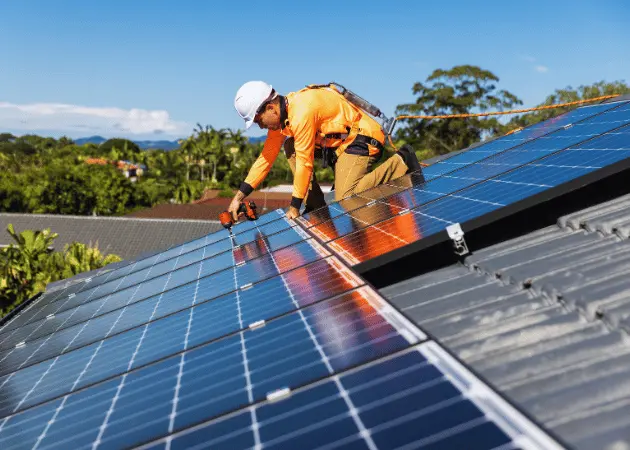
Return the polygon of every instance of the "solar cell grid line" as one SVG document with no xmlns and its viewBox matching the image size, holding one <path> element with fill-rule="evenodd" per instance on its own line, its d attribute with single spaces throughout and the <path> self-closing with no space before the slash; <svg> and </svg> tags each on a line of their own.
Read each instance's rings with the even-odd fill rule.
<svg viewBox="0 0 630 450">
<path fill-rule="evenodd" d="M 67 313 L 57 315 L 48 322 L 62 324 L 52 329 L 56 334 L 62 329 L 61 325 L 69 327 L 83 321 L 93 319 L 125 306 L 152 298 L 151 296 L 145 297 L 136 296 L 137 289 L 132 295 L 120 295 L 121 302 L 96 304 L 95 312 L 91 314 L 75 314 L 76 310 L 72 310 Z M 307 263 L 312 260 L 319 259 L 320 254 L 313 250 L 309 242 L 302 245 L 284 247 L 276 251 L 283 259 L 295 263 L 295 267 L 301 266 L 300 259 Z M 23 327 L 24 332 L 18 334 L 11 340 L 5 342 L 1 348 L 5 350 L 10 349 L 14 351 L 18 348 L 23 353 L 28 351 L 28 340 L 23 340 L 30 331 L 27 327 Z M 176 303 L 178 298 L 185 297 L 192 287 L 195 279 L 188 283 L 169 290 L 155 289 L 167 295 L 169 299 L 169 304 Z M 204 286 L 209 292 L 213 287 L 213 282 L 217 280 L 221 281 L 226 278 L 224 273 L 220 272 L 203 277 Z M 239 248 L 239 259 L 243 260 L 238 269 L 247 272 L 249 267 L 243 264 L 248 261 L 256 266 L 261 266 L 260 257 L 256 260 L 248 260 L 241 253 Z M 34 340 L 47 334 L 42 332 L 38 335 L 30 334 L 30 339 Z M 266 275 L 261 272 L 259 279 L 263 279 Z M 68 321 L 70 317 L 78 319 L 73 322 Z M 301 236 L 310 238 L 306 233 L 302 232 Z M 216 292 L 216 284 L 214 291 L 217 297 L 220 293 Z M 321 252 L 321 258 L 327 255 Z M 255 276 L 251 281 L 257 281 Z M 19 342 L 18 347 L 13 346 Z M 84 308 L 82 305 L 79 309 Z M 203 274 L 203 267 L 201 273 Z"/>
<path fill-rule="evenodd" d="M 553 119 L 531 126 L 532 130 L 527 134 L 527 128 L 518 134 L 526 133 L 531 139 L 517 139 L 513 137 L 503 137 L 450 157 L 426 168 L 422 168 L 422 177 L 416 180 L 418 174 L 410 174 L 391 181 L 384 185 L 357 194 L 307 214 L 297 220 L 304 227 L 309 228 L 318 224 L 359 208 L 374 200 L 381 199 L 405 190 L 409 187 L 435 179 L 450 173 L 456 173 L 462 169 L 499 154 L 512 151 L 526 144 L 536 145 L 536 141 L 541 138 L 554 136 L 554 132 L 561 131 L 565 126 L 581 124 L 587 121 L 591 123 L 595 122 L 608 112 L 622 108 L 626 108 L 630 102 L 619 102 L 618 104 L 596 105 L 595 114 L 584 114 L 576 110 L 559 117 L 553 126 L 548 125 Z M 444 167 L 448 164 L 452 165 L 451 169 L 436 169 L 436 167 Z M 502 144 L 504 139 L 508 139 L 514 145 Z M 439 174 L 431 172 L 440 170 Z M 455 164 L 456 160 L 462 163 Z M 485 152 L 486 147 L 491 147 Z"/>
<path fill-rule="evenodd" d="M 141 338 L 141 330 L 137 328 L 130 331 L 110 338 L 69 352 L 54 359 L 55 369 L 52 374 L 47 375 L 51 368 L 51 360 L 24 368 L 5 377 L 0 389 L 0 393 L 11 393 L 18 396 L 37 388 L 34 394 L 29 397 L 28 405 L 33 405 L 67 392 L 69 380 L 58 376 L 58 373 L 77 373 L 93 353 L 95 348 L 99 347 L 99 357 L 91 363 L 88 371 L 84 374 L 79 386 L 83 387 L 118 374 L 124 370 L 130 356 L 125 352 L 132 352 L 136 342 Z M 154 325 L 150 330 L 147 341 L 137 359 L 137 365 L 143 365 L 157 358 L 161 358 L 180 350 L 181 339 L 165 340 L 166 330 L 181 329 L 186 323 L 178 317 L 170 317 L 161 323 Z M 289 254 L 287 259 L 281 254 L 275 256 L 278 265 L 284 272 L 299 266 L 300 260 Z M 0 415 L 13 404 L 10 395 L 3 401 L 0 394 Z M 196 337 L 201 342 L 205 342 L 208 332 L 214 331 L 201 328 Z M 301 301 L 315 297 L 311 291 L 300 292 Z M 303 281 L 302 270 L 295 270 L 296 282 Z M 322 249 L 312 250 L 312 256 L 319 256 L 320 252 L 330 255 Z M 253 286 L 248 283 L 239 289 L 247 291 Z M 211 283 L 206 285 L 210 289 L 214 290 L 216 295 L 216 284 Z M 248 276 L 248 271 L 244 271 L 241 275 Z M 164 302 L 165 298 L 161 296 L 158 300 Z M 45 378 L 44 383 L 40 378 Z"/>
<path fill-rule="evenodd" d="M 204 248 L 208 257 L 227 252 L 231 247 L 230 240 L 238 239 L 242 245 L 255 240 L 257 236 L 247 230 L 240 234 L 209 244 L 212 248 L 212 251 L 205 246 L 201 248 L 197 245 L 193 250 L 186 247 L 178 247 L 180 252 L 179 256 L 182 268 L 199 260 L 199 256 Z M 125 274 L 125 285 L 132 285 L 139 282 L 139 280 L 146 280 L 146 273 L 150 271 L 154 277 L 164 275 L 174 269 L 171 256 L 167 258 L 160 255 L 161 258 L 159 263 L 155 260 L 155 264 L 144 267 L 130 274 Z M 107 294 L 114 290 L 119 290 L 122 285 L 116 281 L 118 278 L 112 277 L 105 282 L 88 290 L 84 290 L 76 296 L 73 296 L 73 304 L 81 303 Z M 271 235 L 279 232 L 283 230 L 287 230 L 290 226 L 286 221 L 276 220 L 264 225 L 264 230 L 266 234 Z M 208 238 L 213 235 L 209 235 L 205 237 Z"/>
<path fill-rule="evenodd" d="M 145 287 L 149 283 L 155 283 L 159 279 L 165 279 L 167 274 L 159 274 L 151 278 L 151 271 L 144 273 L 145 279 L 134 284 L 127 286 L 128 293 L 123 293 L 122 282 L 116 289 L 108 290 L 111 292 L 100 297 L 96 296 L 77 306 L 73 303 L 64 303 L 65 308 L 56 310 L 48 316 L 23 326 L 18 336 L 14 335 L 9 339 L 2 339 L 0 334 L 0 349 L 10 347 L 18 343 L 32 338 L 31 331 L 36 329 L 35 333 L 45 334 L 54 324 L 63 320 L 62 313 L 75 308 L 82 308 L 89 311 L 97 301 L 106 301 L 114 296 L 133 296 L 136 302 L 148 297 Z M 196 277 L 196 266 L 202 262 L 201 255 L 205 255 L 202 251 L 208 247 L 204 247 L 199 250 L 194 262 L 190 262 L 190 253 L 180 257 L 182 264 L 188 264 L 179 268 L 179 263 L 173 267 L 173 262 L 169 263 L 176 272 L 171 287 L 164 285 L 164 289 L 169 289 L 192 282 Z M 268 238 L 273 248 L 279 250 L 311 236 L 299 233 L 302 232 L 297 226 L 271 235 Z M 204 269 L 201 276 L 207 276 L 225 269 L 231 264 L 230 249 L 217 255 L 213 254 L 203 259 L 209 269 Z M 241 256 L 241 263 L 263 255 L 260 244 L 261 238 L 239 245 Z M 143 292 L 142 297 L 135 297 L 136 292 Z M 40 327 L 45 323 L 44 331 L 40 332 Z"/>
<path fill-rule="evenodd" d="M 72 290 L 68 292 L 72 297 L 76 297 L 77 293 L 86 291 L 94 286 L 119 278 L 127 276 L 131 270 L 137 271 L 151 267 L 158 263 L 158 260 L 165 260 L 173 258 L 177 256 L 177 252 L 184 253 L 192 252 L 201 246 L 217 243 L 221 240 L 232 238 L 227 230 L 223 230 L 218 232 L 209 234 L 203 237 L 195 239 L 186 243 L 175 246 L 165 252 L 154 255 L 135 262 L 135 263 L 89 279 L 89 283 L 79 284 L 72 288 L 78 291 Z M 284 218 L 282 210 L 277 210 L 272 213 L 266 214 L 261 217 L 255 222 L 261 224 L 270 224 L 274 221 Z M 233 233 L 236 235 L 247 232 L 252 226 L 245 223 L 238 223 L 233 228 Z M 0 333 L 7 331 L 12 327 L 0 328 Z M 57 300 L 64 296 L 64 292 L 59 292 Z M 27 316 L 20 316 L 22 321 L 30 318 Z"/>
<path fill-rule="evenodd" d="M 0 349 L 5 349 L 12 346 L 21 346 L 23 342 L 39 330 L 43 328 L 56 327 L 52 324 L 57 324 L 57 330 L 68 322 L 80 309 L 76 307 L 72 307 L 70 303 L 73 297 L 69 297 L 67 300 L 45 305 L 36 313 L 30 321 L 20 327 L 16 332 L 9 335 L 0 335 Z M 89 306 L 95 306 L 96 308 L 92 315 L 97 314 L 106 303 L 103 301 L 99 303 L 94 303 Z M 67 310 L 71 311 L 59 320 L 55 315 Z M 130 299 L 120 298 L 121 306 L 129 303 Z M 40 315 L 44 318 L 33 320 Z M 139 286 L 133 292 L 134 296 L 137 291 Z M 148 271 L 144 276 L 150 276 Z"/>
<path fill-rule="evenodd" d="M 59 357 L 55 357 L 50 364 L 44 373 L 14 408 L 13 412 L 19 410 L 21 406 L 37 388 L 41 382 L 54 366 Z M 85 366 L 83 370 L 75 380 L 70 391 L 74 390 L 89 367 L 100 349 L 101 349 L 102 343 L 101 343 L 92 354 L 88 362 Z M 129 363 L 127 370 L 130 369 L 147 332 L 148 324 L 142 329 L 142 334 Z M 120 383 L 124 384 L 125 375 Z M 116 399 L 114 396 L 114 403 Z"/>
<path fill-rule="evenodd" d="M 131 445 L 168 434 L 172 403 L 180 366 L 180 356 L 177 355 L 69 395 L 64 407 L 45 435 L 41 448 L 53 448 L 58 441 L 60 448 L 81 448 L 75 441 L 81 441 L 84 445 L 99 441 L 109 446 Z M 331 365 L 337 372 L 417 343 L 424 335 L 413 329 L 400 334 L 399 326 L 412 327 L 404 318 L 392 322 L 394 310 L 369 288 L 363 287 L 356 291 L 302 309 L 304 316 Z M 235 335 L 187 352 L 180 383 L 174 429 L 177 430 L 248 405 L 239 336 Z M 255 402 L 285 387 L 292 389 L 311 382 L 328 373 L 299 315 L 295 312 L 263 325 L 241 332 L 245 337 Z M 25 413 L 47 418 L 23 426 L 24 436 L 40 435 L 47 424 L 50 401 L 32 409 L 11 416 L 9 420 L 12 424 L 22 423 Z M 100 427 L 106 419 L 108 424 L 104 429 Z M 0 443 L 5 438 L 0 431 Z"/>
<path fill-rule="evenodd" d="M 7 332 L 33 321 L 38 320 L 43 316 L 42 310 L 47 307 L 53 307 L 51 305 L 58 303 L 64 304 L 68 302 L 77 295 L 72 291 L 63 290 L 53 297 L 48 301 L 44 303 L 40 302 L 37 308 L 31 309 L 28 313 L 25 311 L 18 316 L 15 321 L 11 323 L 11 326 L 7 326 L 0 329 L 0 343 L 3 339 L 2 336 L 4 336 Z M 46 313 L 50 315 L 55 313 Z"/>
<path fill-rule="evenodd" d="M 617 102 L 604 104 L 583 106 L 558 116 L 530 126 L 509 135 L 502 136 L 486 143 L 482 143 L 464 152 L 446 158 L 423 169 L 424 178 L 429 180 L 451 171 L 464 165 L 474 163 L 486 157 L 545 136 L 549 136 L 553 132 L 559 130 L 568 125 L 582 122 L 586 120 L 596 120 L 602 113 L 628 104 L 628 102 Z"/>
<path fill-rule="evenodd" d="M 78 348 L 118 334 L 146 323 L 157 298 L 153 300 L 127 306 L 120 310 L 113 311 L 93 320 L 67 328 L 56 333 L 52 341 L 43 338 L 29 342 L 18 349 L 13 349 L 0 355 L 0 375 L 6 374 Z M 295 268 L 286 273 L 285 277 L 292 285 L 301 305 L 320 300 L 363 284 L 362 280 L 356 277 L 352 273 L 339 268 L 334 259 L 327 258 L 320 261 Z M 272 298 L 265 304 L 269 306 L 263 309 L 252 306 L 247 308 L 246 312 L 251 322 L 268 318 L 275 314 L 285 313 L 288 309 L 282 290 L 274 279 L 269 279 L 256 282 L 256 290 L 267 298 Z M 166 302 L 166 307 L 157 311 L 155 318 L 159 319 L 185 311 L 189 306 L 186 295 L 180 295 L 173 301 Z M 230 301 L 233 294 L 227 294 L 218 298 L 203 292 L 196 302 L 201 304 L 211 301 L 218 303 L 206 309 L 219 311 L 220 304 Z M 116 326 L 109 326 L 114 319 Z M 195 291 L 199 288 L 196 284 Z"/>
<path fill-rule="evenodd" d="M 446 175 L 426 182 L 402 192 L 394 194 L 387 198 L 369 201 L 364 207 L 312 227 L 310 231 L 325 242 L 335 239 L 386 219 L 405 210 L 435 201 L 447 195 L 454 195 L 463 189 L 504 172 L 558 151 L 569 146 L 590 140 L 604 132 L 608 131 L 630 122 L 630 104 L 624 107 L 598 116 L 600 122 L 592 124 L 588 120 L 567 129 L 563 129 L 522 145 L 515 149 L 495 155 Z"/>
<path fill-rule="evenodd" d="M 329 243 L 329 248 L 338 253 L 350 264 L 355 266 L 405 246 L 407 251 L 414 251 L 412 244 L 420 246 L 439 233 L 449 224 L 460 223 L 462 228 L 482 226 L 493 218 L 492 213 L 499 214 L 499 210 L 506 214 L 536 202 L 536 195 L 545 196 L 540 198 L 546 200 L 562 193 L 573 186 L 580 187 L 590 181 L 595 181 L 609 173 L 616 173 L 630 166 L 630 125 L 625 125 L 603 135 L 568 148 L 499 175 L 458 192 L 459 199 L 449 195 L 434 202 L 423 205 L 400 216 L 380 222 L 377 226 L 368 227 Z M 498 185 L 509 184 L 510 189 L 497 189 Z M 476 223 L 466 224 L 474 219 Z"/>
<path fill-rule="evenodd" d="M 74 309 L 65 310 L 61 312 L 57 311 L 53 317 L 48 317 L 45 322 L 45 327 L 41 327 L 43 321 L 24 326 L 15 334 L 0 344 L 0 349 L 13 348 L 14 345 L 43 336 L 51 332 L 62 329 L 58 324 L 67 327 L 98 316 L 128 304 L 141 301 L 163 292 L 168 292 L 172 297 L 175 293 L 170 291 L 179 289 L 186 291 L 197 276 L 197 266 L 193 266 L 174 272 L 176 280 L 170 285 L 166 282 L 148 289 L 149 281 L 120 291 L 105 297 L 101 300 L 97 299 Z M 304 238 L 313 239 L 298 228 L 293 228 L 294 236 L 287 240 L 285 235 L 279 234 L 269 237 L 269 246 L 280 251 L 287 249 L 286 253 L 291 251 L 292 242 L 302 243 Z M 239 266 L 249 261 L 253 264 L 259 264 L 256 258 L 264 257 L 265 253 L 258 250 L 263 246 L 259 241 L 250 245 L 238 247 Z M 215 274 L 221 279 L 220 272 L 226 270 L 226 267 L 216 265 L 212 259 L 205 259 L 204 263 L 208 265 L 209 269 L 202 268 L 201 276 L 205 278 Z M 311 248 L 308 244 L 302 248 Z M 68 320 L 70 315 L 72 320 Z"/>
<path fill-rule="evenodd" d="M 146 323 L 156 301 L 157 297 L 149 301 L 144 301 L 103 315 L 88 323 L 79 324 L 57 332 L 51 342 L 45 342 L 43 338 L 29 342 L 23 346 L 0 355 L 0 375 L 40 362 L 49 358 L 115 335 Z M 299 294 L 299 300 L 302 305 L 363 284 L 362 280 L 337 265 L 333 259 L 327 257 L 321 265 L 317 262 L 294 268 L 286 273 L 285 278 L 291 282 L 295 291 Z M 266 303 L 274 308 L 265 308 L 267 314 L 284 313 L 287 307 L 275 281 L 272 278 L 255 282 L 257 291 L 274 299 Z M 182 293 L 160 304 L 167 306 L 158 310 L 155 317 L 162 318 L 183 311 L 189 307 L 188 299 L 190 294 Z M 213 300 L 219 303 L 231 294 L 216 298 L 212 293 L 207 293 L 202 290 L 201 297 L 197 299 L 198 304 Z M 249 307 L 247 316 L 252 316 L 257 309 Z M 110 325 L 115 316 L 118 325 L 112 329 Z M 251 321 L 268 318 L 263 315 Z M 194 287 L 195 293 L 198 288 L 197 283 Z M 124 315 L 121 320 L 119 313 Z"/>
<path fill-rule="evenodd" d="M 259 433 L 263 448 L 368 448 L 363 439 L 368 435 L 377 449 L 402 448 L 436 449 L 440 448 L 497 449 L 520 448 L 528 450 L 561 449 L 562 445 L 499 396 L 447 353 L 434 341 L 427 341 L 299 388 L 286 397 L 278 400 L 265 400 L 230 414 L 185 429 L 137 447 L 141 450 L 164 449 L 167 441 L 171 450 L 206 448 L 234 450 L 256 448 L 252 429 Z M 365 425 L 365 432 L 351 420 L 353 412 Z M 257 413 L 259 427 L 254 428 L 250 419 L 252 409 Z M 339 385 L 354 405 L 348 408 Z"/>
<path fill-rule="evenodd" d="M 356 409 L 348 395 L 347 391 L 341 385 L 338 380 L 335 380 L 337 387 L 343 398 L 357 427 L 360 431 L 367 445 L 370 450 L 375 450 L 376 447 L 371 437 L 365 431 L 365 427 L 361 419 L 356 413 Z M 298 313 L 307 331 L 309 336 L 312 341 L 327 369 L 329 374 L 334 374 L 335 370 L 314 333 L 311 326 L 300 309 L 297 309 Z M 260 437 L 258 431 L 259 424 L 254 420 L 252 426 L 256 429 L 255 434 L 255 445 L 260 445 Z M 298 305 L 291 290 L 281 274 L 280 276 L 294 303 Z M 272 255 L 273 263 L 280 273 L 280 271 L 276 262 Z M 252 418 L 255 418 L 255 410 L 251 409 Z M 254 402 L 250 400 L 250 405 Z"/>
</svg>

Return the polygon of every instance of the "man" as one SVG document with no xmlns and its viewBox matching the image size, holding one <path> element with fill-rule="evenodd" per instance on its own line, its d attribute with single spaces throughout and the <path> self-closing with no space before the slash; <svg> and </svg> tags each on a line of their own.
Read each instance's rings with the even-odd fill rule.
<svg viewBox="0 0 630 450">
<path fill-rule="evenodd" d="M 334 167 L 335 200 L 337 201 L 420 169 L 420 164 L 410 146 L 405 146 L 372 172 L 371 167 L 379 161 L 384 150 L 385 136 L 379 124 L 369 115 L 350 103 L 335 89 L 324 87 L 307 88 L 281 96 L 268 84 L 261 81 L 250 81 L 241 86 L 236 95 L 234 105 L 240 117 L 244 119 L 246 130 L 255 122 L 261 129 L 269 129 L 263 149 L 231 203 L 228 210 L 236 220 L 239 205 L 267 176 L 283 144 L 294 177 L 292 199 L 285 217 L 292 219 L 298 217 L 303 203 L 307 212 L 325 205 L 323 193 L 315 180 L 313 166 L 316 153 L 321 154 L 324 161 Z"/>
</svg>

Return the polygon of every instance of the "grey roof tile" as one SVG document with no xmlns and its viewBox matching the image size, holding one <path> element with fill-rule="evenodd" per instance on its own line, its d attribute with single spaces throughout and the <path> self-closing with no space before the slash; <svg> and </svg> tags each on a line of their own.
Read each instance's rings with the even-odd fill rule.
<svg viewBox="0 0 630 450">
<path fill-rule="evenodd" d="M 586 228 L 592 231 L 595 229 L 590 223 L 593 219 L 597 220 L 598 217 L 623 210 L 630 211 L 630 194 L 591 207 L 568 215 L 563 216 L 558 219 L 558 226 L 565 228 L 569 227 L 575 230 L 582 228 Z"/>
<path fill-rule="evenodd" d="M 220 230 L 222 225 L 215 221 L 160 219 L 143 219 L 119 217 L 68 216 L 59 215 L 0 213 L 0 245 L 7 245 L 14 242 L 6 230 L 8 224 L 12 223 L 18 232 L 28 229 L 42 229 L 49 228 L 60 235 L 52 242 L 56 250 L 62 250 L 65 245 L 75 241 L 98 246 L 103 254 L 116 254 L 125 259 L 130 259 L 147 252 L 165 249 Z"/>
<path fill-rule="evenodd" d="M 577 317 L 567 314 L 560 305 L 554 305 L 503 320 L 491 327 L 480 327 L 467 333 L 463 333 L 451 338 L 444 338 L 443 341 L 459 353 L 461 357 L 467 360 L 479 360 L 488 358 L 491 354 L 509 350 L 514 350 L 542 338 L 547 339 L 569 332 L 582 326 Z"/>
<path fill-rule="evenodd" d="M 627 442 L 630 442 L 630 401 L 623 400 L 614 404 L 603 407 L 599 407 L 594 415 L 591 410 L 583 416 L 585 417 L 576 418 L 566 423 L 559 423 L 556 427 L 558 433 L 571 436 L 577 447 L 587 449 L 624 450 L 628 448 Z"/>
<path fill-rule="evenodd" d="M 572 380 L 567 379 L 565 383 L 552 392 L 542 393 L 521 401 L 521 404 L 552 427 L 561 423 L 566 424 L 571 422 L 586 414 L 594 415 L 593 412 L 607 404 L 626 398 L 630 399 L 630 373 L 627 369 L 619 372 L 608 371 L 595 377 L 589 376 L 577 376 Z"/>
<path fill-rule="evenodd" d="M 421 311 L 415 315 L 413 309 L 409 317 L 415 320 L 422 320 L 423 327 L 439 338 L 455 336 L 477 327 L 491 327 L 512 316 L 517 316 L 549 306 L 548 301 L 539 297 L 531 299 L 528 292 L 519 292 L 486 300 L 483 296 L 476 296 L 455 309 L 449 309 L 444 313 L 432 318 L 421 318 Z M 464 299 L 457 297 L 455 301 Z"/>
<path fill-rule="evenodd" d="M 630 448 L 630 239 L 630 194 L 561 218 L 556 225 L 476 251 L 460 264 L 432 272 L 381 290 L 385 296 L 421 327 L 434 336 L 509 398 L 576 448 Z"/>
<path fill-rule="evenodd" d="M 527 266 L 536 267 L 549 258 L 564 256 L 568 252 L 584 249 L 588 250 L 592 244 L 597 244 L 600 240 L 598 236 L 581 232 L 563 232 L 558 229 L 559 233 L 550 233 L 546 235 L 547 240 L 534 242 L 528 245 L 524 242 L 519 242 L 513 247 L 504 247 L 502 253 L 496 253 L 493 248 L 481 251 L 466 259 L 466 263 L 471 265 L 490 274 L 494 274 L 506 280 L 511 276 L 511 280 L 515 280 L 513 272 L 519 273 L 519 269 Z"/>
<path fill-rule="evenodd" d="M 630 265 L 623 265 L 619 268 L 625 271 L 615 275 L 600 279 L 585 285 L 579 285 L 568 289 L 563 294 L 563 299 L 568 302 L 583 310 L 589 319 L 594 319 L 597 317 L 603 317 L 613 325 L 617 325 L 618 321 L 616 317 L 609 317 L 606 313 L 608 306 L 618 306 L 623 304 L 627 305 L 630 304 L 630 277 L 629 275 Z"/>
<path fill-rule="evenodd" d="M 549 352 L 535 356 L 546 358 L 537 364 L 528 364 L 525 358 L 519 366 L 507 366 L 503 373 L 492 373 L 493 369 L 486 372 L 488 377 L 500 376 L 502 388 L 512 396 L 522 400 L 541 395 L 551 395 L 564 387 L 581 383 L 585 380 L 597 378 L 610 373 L 624 373 L 628 371 L 630 360 L 630 351 L 621 332 L 616 331 L 593 336 L 589 339 L 585 339 L 579 347 L 579 351 L 571 352 L 571 347 L 561 348 L 557 351 Z M 576 341 L 572 347 L 579 346 Z M 511 369 L 512 374 L 508 373 Z"/>
<path fill-rule="evenodd" d="M 618 227 L 627 227 L 630 223 L 630 208 L 624 208 L 624 209 L 609 213 L 598 217 L 588 221 L 586 229 L 590 231 L 598 231 L 606 235 L 616 233 Z"/>
</svg>

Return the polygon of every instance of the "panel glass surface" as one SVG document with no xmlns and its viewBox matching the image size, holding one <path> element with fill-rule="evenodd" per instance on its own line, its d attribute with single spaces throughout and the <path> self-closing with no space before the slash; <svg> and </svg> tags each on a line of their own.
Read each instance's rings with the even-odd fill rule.
<svg viewBox="0 0 630 450">
<path fill-rule="evenodd" d="M 173 357 L 167 358 L 76 392 L 90 377 L 89 359 L 83 355 L 84 370 L 65 371 L 65 377 L 56 376 L 53 384 L 41 382 L 28 390 L 18 385 L 19 380 L 11 380 L 12 385 L 0 402 L 0 409 L 6 426 L 20 426 L 24 437 L 58 448 L 78 448 L 95 443 L 99 446 L 117 447 L 134 445 L 218 416 L 265 399 L 272 393 L 285 388 L 293 389 L 354 366 L 408 347 L 424 338 L 411 328 L 399 332 L 400 320 L 394 326 L 380 314 L 379 310 L 386 307 L 370 288 L 363 287 L 338 297 L 309 306 L 256 327 L 195 348 L 187 349 L 192 336 L 187 332 L 183 342 L 186 350 Z M 134 344 L 128 364 L 132 367 L 136 358 L 143 358 L 138 344 Z M 122 350 L 118 342 L 115 349 L 108 356 L 110 366 Z M 0 444 L 6 438 L 0 429 Z M 13 414 L 25 408 L 30 408 L 22 414 Z M 35 406 L 45 400 L 53 401 Z M 25 377 L 33 380 L 36 374 Z M 241 303 L 237 297 L 237 310 Z"/>
<path fill-rule="evenodd" d="M 231 248 L 238 246 L 237 264 L 250 260 L 267 252 L 280 249 L 301 241 L 307 236 L 297 227 L 290 227 L 289 222 L 282 218 L 255 229 L 249 229 L 231 238 L 216 242 L 204 247 L 184 253 L 159 263 L 160 254 L 153 258 L 154 265 L 135 271 L 131 271 L 120 278 L 113 278 L 81 292 L 38 304 L 24 314 L 28 317 L 17 322 L 21 327 L 19 333 L 10 328 L 0 333 L 0 349 L 13 345 L 26 339 L 34 329 L 41 329 L 46 321 L 45 329 L 52 329 L 54 323 L 59 323 L 66 318 L 61 313 L 78 308 L 81 309 L 72 323 L 81 322 L 85 316 L 89 318 L 98 302 L 106 301 L 110 306 L 118 301 L 127 304 L 191 282 L 200 277 L 204 277 L 234 265 Z M 181 252 L 188 249 L 185 245 L 180 247 Z M 54 315 L 52 322 L 50 315 Z"/>
<path fill-rule="evenodd" d="M 626 102 L 616 102 L 597 105 L 584 106 L 556 117 L 523 129 L 518 132 L 499 138 L 456 155 L 444 159 L 424 169 L 423 173 L 426 181 L 475 162 L 492 155 L 517 146 L 531 140 L 536 139 L 571 124 L 590 118 L 591 121 L 598 121 L 597 117 L 592 116 L 620 106 Z"/>
<path fill-rule="evenodd" d="M 575 117 L 564 118 L 554 125 L 549 125 L 544 134 L 540 135 L 533 129 L 525 134 L 531 138 L 523 139 L 510 150 L 500 147 L 503 138 L 467 151 L 422 170 L 422 178 L 412 174 L 402 177 L 376 189 L 366 191 L 312 212 L 298 219 L 299 224 L 309 228 L 330 220 L 367 205 L 374 201 L 388 201 L 388 197 L 419 186 L 426 186 L 441 195 L 450 193 L 484 179 L 526 163 L 536 158 L 578 143 L 622 125 L 630 121 L 630 104 L 624 103 L 601 105 L 592 108 L 602 114 L 589 118 L 584 112 L 574 111 Z M 438 175 L 428 176 L 426 171 L 434 167 L 451 160 L 463 162 L 450 170 L 445 170 Z M 539 127 L 538 132 L 542 133 L 544 121 Z M 565 129 L 561 127 L 572 123 L 573 125 Z M 490 150 L 483 150 L 490 145 Z M 484 156 L 478 156 L 485 152 Z"/>
<path fill-rule="evenodd" d="M 197 341 L 214 339 L 239 330 L 237 317 L 236 296 L 234 292 L 217 298 L 212 291 L 200 289 L 196 285 L 178 295 L 165 300 L 156 296 L 95 318 L 83 323 L 60 330 L 41 338 L 28 341 L 24 346 L 0 352 L 0 375 L 4 375 L 89 345 L 106 338 L 111 338 L 123 332 L 144 325 L 151 320 L 150 328 L 173 329 L 173 332 L 163 334 L 164 343 L 172 342 L 173 349 L 184 339 L 177 331 L 176 325 L 188 319 L 188 315 L 195 315 L 195 320 L 191 322 L 190 334 L 199 335 Z M 246 324 L 267 320 L 295 309 L 339 294 L 363 284 L 362 280 L 343 268 L 335 258 L 330 257 L 286 272 L 281 276 L 254 283 L 252 287 L 239 292 L 241 317 Z M 212 328 L 204 330 L 206 323 L 213 323 Z M 64 364 L 62 359 L 55 364 Z M 188 309 L 194 305 L 193 310 Z"/>
<path fill-rule="evenodd" d="M 363 262 L 414 242 L 443 230 L 449 225 L 466 221 L 483 215 L 556 186 L 630 157 L 630 126 L 626 126 L 612 132 L 559 152 L 514 170 L 434 201 L 394 216 L 365 228 L 360 221 L 351 225 L 360 229 L 329 243 L 329 247 L 352 265 Z"/>
<path fill-rule="evenodd" d="M 219 449 L 248 449 L 261 445 L 265 448 L 295 448 L 304 449 L 327 448 L 376 449 L 410 448 L 419 449 L 481 449 L 518 448 L 526 442 L 538 448 L 559 448 L 553 441 L 528 429 L 528 421 L 521 418 L 514 420 L 509 429 L 497 418 L 495 422 L 480 403 L 489 400 L 482 390 L 475 399 L 471 394 L 474 389 L 482 384 L 477 381 L 458 385 L 451 374 L 442 370 L 439 364 L 432 363 L 423 353 L 428 347 L 425 343 L 415 348 L 299 390 L 286 399 L 275 403 L 266 402 L 236 414 L 226 416 L 146 445 L 142 448 L 154 450 L 168 448 L 175 450 L 203 446 Z M 507 408 L 495 415 L 513 415 L 512 411 Z M 466 379 L 468 374 L 457 373 L 460 379 Z"/>
</svg>

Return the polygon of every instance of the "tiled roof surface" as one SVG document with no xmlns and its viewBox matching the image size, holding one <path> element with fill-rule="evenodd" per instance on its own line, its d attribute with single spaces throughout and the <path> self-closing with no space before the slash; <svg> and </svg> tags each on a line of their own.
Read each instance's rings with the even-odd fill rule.
<svg viewBox="0 0 630 450">
<path fill-rule="evenodd" d="M 0 245 L 7 245 L 14 242 L 6 230 L 9 223 L 13 224 L 18 233 L 26 229 L 39 230 L 49 228 L 60 235 L 53 242 L 55 250 L 63 250 L 64 245 L 76 241 L 86 244 L 97 244 L 103 254 L 117 254 L 124 259 L 130 259 L 144 253 L 162 250 L 221 229 L 221 225 L 217 221 L 142 219 L 123 217 L 101 217 L 0 213 Z"/>
<path fill-rule="evenodd" d="M 628 237 L 630 222 L 630 195 L 615 200 L 559 219 L 557 224 L 519 238 L 486 248 L 467 257 L 463 263 L 413 278 L 380 290 L 400 309 L 443 343 L 500 391 L 571 445 L 583 449 L 610 448 L 630 448 L 630 244 Z"/>
</svg>

